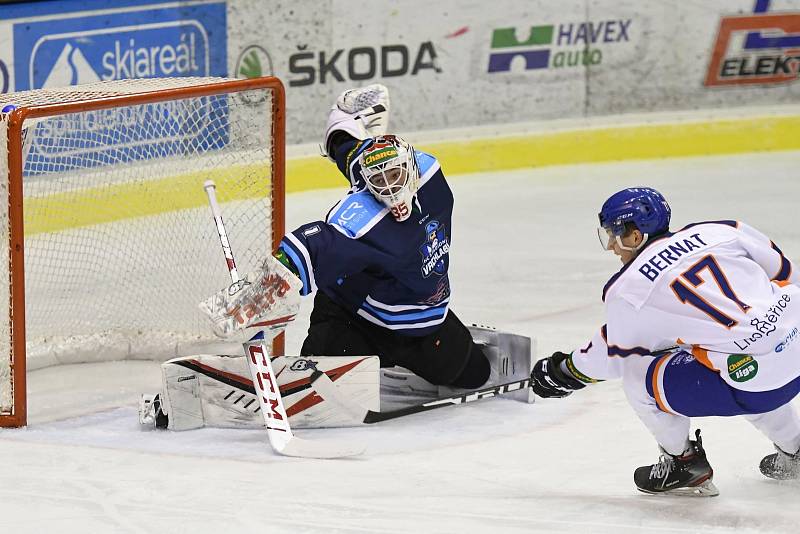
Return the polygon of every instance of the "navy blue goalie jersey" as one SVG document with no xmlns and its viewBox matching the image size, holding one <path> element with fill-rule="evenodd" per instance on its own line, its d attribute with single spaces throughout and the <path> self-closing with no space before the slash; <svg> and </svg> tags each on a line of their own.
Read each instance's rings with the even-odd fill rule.
<svg viewBox="0 0 800 534">
<path fill-rule="evenodd" d="M 416 158 L 420 173 L 420 185 L 411 215 L 407 220 L 398 223 L 391 215 L 388 208 L 374 197 L 366 188 L 357 157 L 372 140 L 347 143 L 336 152 L 337 165 L 351 183 L 351 190 L 329 211 L 326 220 L 306 224 L 283 237 L 280 247 L 296 266 L 303 284 L 302 295 L 319 290 L 348 310 L 370 322 L 405 335 L 420 336 L 436 330 L 447 314 L 450 294 L 448 274 L 453 196 L 436 159 L 431 155 L 417 151 Z"/>
</svg>

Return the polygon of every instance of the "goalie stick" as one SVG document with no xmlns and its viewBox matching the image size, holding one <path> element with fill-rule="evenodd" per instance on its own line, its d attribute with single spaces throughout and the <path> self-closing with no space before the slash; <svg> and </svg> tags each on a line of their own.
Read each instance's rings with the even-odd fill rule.
<svg viewBox="0 0 800 534">
<path fill-rule="evenodd" d="M 314 388 L 325 400 L 333 403 L 346 411 L 356 420 L 368 425 L 405 416 L 454 405 L 464 404 L 524 389 L 530 386 L 530 378 L 526 378 L 493 386 L 466 392 L 399 409 L 379 412 L 372 411 L 355 405 L 339 393 L 337 387 L 326 374 L 315 370 L 311 377 L 311 383 Z"/>
<path fill-rule="evenodd" d="M 228 289 L 228 298 L 242 297 L 242 302 L 234 306 L 236 321 L 231 320 L 231 325 L 215 325 L 215 334 L 224 337 L 228 331 L 261 326 L 280 331 L 288 323 L 294 319 L 296 310 L 286 315 L 245 325 L 250 313 L 256 314 L 266 303 L 274 304 L 276 292 L 278 297 L 285 295 L 281 292 L 288 289 L 279 278 L 275 279 L 272 275 L 264 279 L 257 279 L 264 274 L 252 273 L 243 277 L 239 276 L 233 254 L 217 199 L 216 186 L 212 180 L 206 180 L 202 187 L 206 192 L 221 246 L 232 282 Z M 215 302 L 215 295 L 206 301 L 200 304 L 200 309 L 211 316 L 216 323 L 215 315 L 225 303 Z M 248 296 L 247 291 L 254 288 L 258 288 Z M 221 328 L 221 334 L 216 328 Z"/>
<path fill-rule="evenodd" d="M 272 366 L 269 352 L 263 331 L 259 331 L 250 341 L 243 343 L 244 351 L 270 443 L 274 450 L 281 455 L 308 458 L 336 458 L 352 456 L 363 453 L 363 446 L 331 441 L 309 441 L 294 436 L 288 421 L 287 415 Z M 209 179 L 204 185 L 209 201 L 232 282 L 229 291 L 237 292 L 242 288 L 215 194 L 215 183 Z"/>
</svg>

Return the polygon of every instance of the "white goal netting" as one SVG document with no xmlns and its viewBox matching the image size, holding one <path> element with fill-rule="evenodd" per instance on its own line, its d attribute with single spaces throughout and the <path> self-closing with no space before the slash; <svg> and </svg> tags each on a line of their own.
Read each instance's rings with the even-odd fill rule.
<svg viewBox="0 0 800 534">
<path fill-rule="evenodd" d="M 230 282 L 203 187 L 205 180 L 213 179 L 240 273 L 254 269 L 272 248 L 273 192 L 273 97 L 270 89 L 254 89 L 203 96 L 184 96 L 169 100 L 66 113 L 26 120 L 21 149 L 23 160 L 25 338 L 28 369 L 56 364 L 129 358 L 164 359 L 191 352 L 216 340 L 196 304 Z M 0 150 L 0 293 L 0 306 L 10 317 L 0 320 L 0 414 L 11 411 L 13 397 L 12 272 L 21 266 L 10 266 L 9 189 L 11 177 L 7 151 Z M 122 81 L 0 95 L 0 107 L 101 100 L 106 97 L 205 85 L 225 81 L 211 78 L 179 78 Z M 0 146 L 7 146 L 9 115 L 0 113 Z"/>
</svg>

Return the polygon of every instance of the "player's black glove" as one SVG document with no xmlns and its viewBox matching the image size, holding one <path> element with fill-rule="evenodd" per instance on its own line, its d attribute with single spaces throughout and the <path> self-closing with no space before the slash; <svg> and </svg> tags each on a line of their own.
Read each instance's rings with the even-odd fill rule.
<svg viewBox="0 0 800 534">
<path fill-rule="evenodd" d="M 545 398 L 560 398 L 568 396 L 574 391 L 584 388 L 585 384 L 576 378 L 570 373 L 561 369 L 561 363 L 567 359 L 571 355 L 560 352 L 556 352 L 551 356 L 537 361 L 534 366 L 531 375 L 531 387 L 536 395 Z"/>
</svg>

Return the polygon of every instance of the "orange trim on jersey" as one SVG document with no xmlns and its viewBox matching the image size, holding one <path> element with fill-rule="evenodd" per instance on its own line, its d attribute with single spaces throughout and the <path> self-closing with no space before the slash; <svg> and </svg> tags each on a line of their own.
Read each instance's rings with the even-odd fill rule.
<svg viewBox="0 0 800 534">
<path fill-rule="evenodd" d="M 708 357 L 708 350 L 703 348 L 698 345 L 693 345 L 691 351 L 692 354 L 698 362 L 712 371 L 719 372 L 719 370 L 715 368 Z"/>
<path fill-rule="evenodd" d="M 656 362 L 652 377 L 652 383 L 653 395 L 657 405 L 660 410 L 666 413 L 673 413 L 666 406 L 658 386 L 658 378 L 662 367 L 671 356 L 666 356 L 658 359 Z"/>
<path fill-rule="evenodd" d="M 784 287 L 791 284 L 792 283 L 788 280 L 773 280 L 771 281 L 780 287 Z"/>
</svg>

